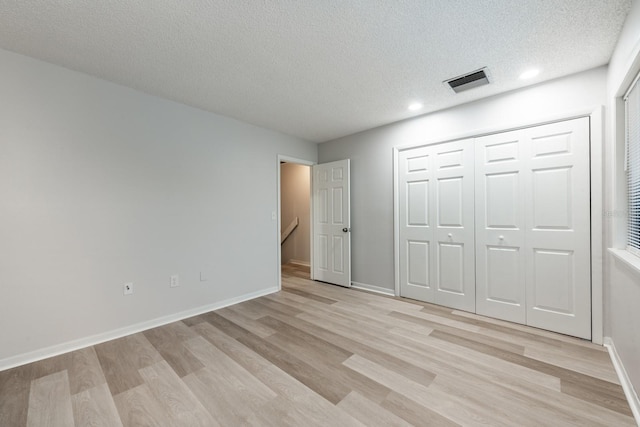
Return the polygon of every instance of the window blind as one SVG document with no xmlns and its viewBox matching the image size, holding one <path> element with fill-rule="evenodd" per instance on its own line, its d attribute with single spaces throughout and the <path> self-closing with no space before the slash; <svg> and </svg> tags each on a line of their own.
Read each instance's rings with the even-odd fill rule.
<svg viewBox="0 0 640 427">
<path fill-rule="evenodd" d="M 625 155 L 626 159 L 625 166 L 627 178 L 628 201 L 627 230 L 627 250 L 639 256 L 640 256 L 640 87 L 637 77 L 625 98 L 626 122 L 626 150 Z"/>
</svg>

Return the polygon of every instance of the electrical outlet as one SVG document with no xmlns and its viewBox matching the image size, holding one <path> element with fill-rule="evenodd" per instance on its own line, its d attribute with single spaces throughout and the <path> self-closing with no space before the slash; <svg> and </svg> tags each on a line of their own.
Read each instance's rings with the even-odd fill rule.
<svg viewBox="0 0 640 427">
<path fill-rule="evenodd" d="M 179 279 L 179 275 L 171 275 L 170 278 L 170 287 L 174 288 L 175 287 L 179 287 L 180 285 Z"/>
<path fill-rule="evenodd" d="M 133 283 L 125 283 L 123 286 L 123 294 L 125 295 L 129 295 L 133 294 Z"/>
</svg>

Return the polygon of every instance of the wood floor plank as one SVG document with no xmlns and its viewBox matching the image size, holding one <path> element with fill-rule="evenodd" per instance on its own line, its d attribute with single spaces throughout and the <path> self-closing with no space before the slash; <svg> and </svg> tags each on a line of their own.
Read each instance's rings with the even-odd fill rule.
<svg viewBox="0 0 640 427">
<path fill-rule="evenodd" d="M 201 402 L 190 390 L 165 360 L 153 365 L 140 369 L 140 373 L 145 381 L 154 397 L 161 405 L 164 409 L 164 419 L 165 425 L 194 427 L 198 426 L 205 427 L 214 425 L 215 422 L 211 415 L 205 408 Z"/>
<path fill-rule="evenodd" d="M 269 314 L 270 310 L 263 306 L 259 306 L 249 303 L 252 301 L 247 301 L 241 304 L 238 304 L 227 307 L 231 310 L 253 320 L 256 320 Z"/>
<path fill-rule="evenodd" d="M 321 303 L 330 305 L 338 302 L 338 300 L 324 297 L 298 289 L 290 288 L 286 289 L 286 288 L 282 291 L 295 294 L 304 298 L 313 300 Z"/>
<path fill-rule="evenodd" d="M 74 418 L 76 426 L 108 427 L 121 427 L 122 425 L 115 403 L 112 397 L 106 382 L 92 388 L 84 390 L 72 396 L 72 402 Z"/>
<path fill-rule="evenodd" d="M 447 359 L 456 366 L 461 367 L 477 376 L 498 381 L 512 382 L 516 381 L 527 384 L 535 384 L 554 391 L 560 391 L 560 378 L 531 369 L 529 367 L 516 364 L 501 359 L 497 359 L 489 354 L 472 351 L 461 351 L 459 347 L 448 342 L 440 340 L 431 336 L 432 332 L 428 334 L 423 334 L 418 331 L 409 331 L 403 329 L 390 331 L 394 335 L 403 337 L 416 343 L 416 347 L 425 346 L 429 349 L 431 358 L 436 361 Z"/>
<path fill-rule="evenodd" d="M 224 308 L 226 309 L 217 310 L 216 313 L 260 337 L 265 338 L 277 333 L 274 329 L 249 317 L 248 317 L 241 313 L 230 309 L 231 308 Z"/>
<path fill-rule="evenodd" d="M 461 425 L 431 410 L 426 407 L 415 402 L 398 393 L 393 392 L 381 403 L 381 407 L 410 423 L 410 425 L 417 426 L 427 425 L 431 427 L 456 427 Z"/>
<path fill-rule="evenodd" d="M 279 368 L 249 348 L 208 323 L 194 326 L 194 329 L 204 338 L 224 353 L 235 362 L 239 364 L 273 391 L 281 395 L 292 397 L 302 394 L 316 395 L 313 391 Z"/>
<path fill-rule="evenodd" d="M 27 421 L 27 414 L 29 406 L 29 394 L 31 385 L 32 377 L 33 364 L 28 364 L 0 372 L 0 426 L 25 426 Z"/>
<path fill-rule="evenodd" d="M 334 404 L 338 403 L 350 390 L 345 387 L 333 384 L 329 384 L 325 381 L 321 372 L 313 366 L 291 354 L 278 348 L 267 341 L 232 323 L 220 316 L 214 313 L 210 313 L 207 317 L 208 321 L 218 328 L 283 370 Z"/>
<path fill-rule="evenodd" d="M 303 311 L 314 310 L 316 309 L 321 310 L 327 309 L 330 310 L 332 309 L 329 304 L 322 303 L 317 301 L 313 299 L 306 298 L 298 294 L 286 292 L 279 292 L 281 293 L 271 294 L 270 298 L 275 301 L 290 305 Z"/>
<path fill-rule="evenodd" d="M 281 350 L 277 347 L 257 337 L 247 336 L 238 338 L 238 341 L 251 349 L 311 389 L 330 402 L 336 404 L 350 392 L 350 389 L 343 385 L 328 382 L 320 370 L 296 357 Z"/>
<path fill-rule="evenodd" d="M 363 294 L 368 296 L 368 300 L 367 304 L 371 306 L 376 307 L 382 310 L 397 311 L 408 313 L 416 312 L 421 310 L 422 306 L 416 304 L 412 301 L 407 299 L 398 299 L 380 298 L 375 294 L 369 293 L 365 291 L 353 290 L 354 293 L 357 293 L 356 300 L 359 298 L 363 298 Z"/>
<path fill-rule="evenodd" d="M 427 385 L 433 380 L 435 374 L 396 357 L 388 351 L 390 347 L 385 347 L 386 352 L 370 346 L 369 344 L 373 342 L 366 339 L 363 341 L 352 340 L 334 331 L 304 320 L 300 318 L 288 318 L 275 313 L 271 316 L 277 317 L 279 321 L 289 324 L 310 334 L 319 337 L 340 347 L 345 349 L 354 354 L 358 354 L 383 365 L 396 372 L 422 384 Z"/>
<path fill-rule="evenodd" d="M 198 316 L 189 317 L 191 318 L 182 319 L 182 323 L 190 327 L 207 321 L 206 320 L 202 315 L 196 315 Z"/>
<path fill-rule="evenodd" d="M 162 404 L 155 399 L 147 384 L 143 383 L 140 385 L 129 389 L 113 397 L 122 423 L 124 427 L 159 427 L 167 425 L 165 409 Z"/>
<path fill-rule="evenodd" d="M 356 372 L 344 368 L 342 363 L 353 354 L 326 341 L 270 317 L 266 317 L 260 320 L 278 329 L 279 332 L 271 336 L 266 340 L 288 353 L 296 354 L 299 359 L 312 362 L 313 366 L 321 372 L 325 380 L 334 384 L 340 384 L 347 389 L 358 391 L 365 396 L 375 402 L 380 402 L 387 396 L 390 390 L 386 387 Z"/>
<path fill-rule="evenodd" d="M 389 316 L 418 324 L 434 330 L 436 330 L 460 336 L 469 340 L 476 341 L 513 353 L 523 355 L 525 351 L 525 347 L 508 341 L 498 339 L 483 335 L 480 331 L 471 332 L 439 323 L 398 312 L 391 312 Z"/>
<path fill-rule="evenodd" d="M 272 427 L 305 425 L 303 426 L 315 426 L 320 427 L 326 424 L 326 420 L 320 416 L 314 416 L 314 411 L 307 411 L 307 408 L 299 404 L 294 405 L 291 401 L 282 396 L 278 396 L 277 398 L 262 406 L 259 411 L 252 414 L 245 422 L 246 425 L 253 426 L 268 426 Z"/>
<path fill-rule="evenodd" d="M 539 406 L 546 407 L 552 407 L 556 418 L 561 414 L 573 415 L 576 420 L 575 425 L 596 425 L 600 426 L 615 425 L 633 425 L 633 420 L 629 417 L 560 392 L 560 387 L 549 387 L 545 385 L 547 377 L 559 383 L 560 379 L 539 373 L 528 368 L 506 362 L 503 366 L 500 359 L 491 358 L 483 353 L 472 351 L 465 351 L 465 349 L 446 342 L 429 337 L 425 342 L 432 350 L 429 358 L 420 358 L 419 362 L 427 363 L 427 367 L 447 377 L 460 378 L 472 378 L 484 384 L 483 391 L 489 393 L 493 385 L 497 384 L 508 390 L 504 399 L 506 404 L 517 394 L 522 394 L 528 399 L 527 404 L 531 409 Z M 431 358 L 442 361 L 443 357 L 448 358 L 457 367 L 463 370 L 457 371 L 445 365 L 432 366 Z M 540 411 L 534 412 L 528 411 L 536 415 L 532 418 L 539 421 Z M 467 359 L 469 363 L 465 365 L 463 359 Z M 531 377 L 531 373 L 537 373 L 536 377 Z"/>
<path fill-rule="evenodd" d="M 322 355 L 322 357 L 333 361 L 337 364 L 341 363 L 354 354 L 347 350 L 317 336 L 306 332 L 289 324 L 270 316 L 266 316 L 258 320 L 259 322 L 279 332 L 277 333 L 284 336 L 293 343 L 301 347 L 306 347 L 312 351 Z"/>
<path fill-rule="evenodd" d="M 600 380 L 592 379 L 596 382 L 582 380 L 578 381 L 567 379 L 561 379 L 561 390 L 562 392 L 594 404 L 620 413 L 629 416 L 633 415 L 628 403 L 624 397 L 620 392 L 621 387 L 617 385 L 612 389 L 610 383 Z"/>
<path fill-rule="evenodd" d="M 606 353 L 583 347 L 567 346 L 551 351 L 540 346 L 530 346 L 525 349 L 524 356 L 555 365 L 610 382 L 619 384 L 619 380 L 615 372 L 609 368 L 610 356 Z"/>
<path fill-rule="evenodd" d="M 416 402 L 429 402 L 429 411 L 435 413 L 440 417 L 463 423 L 468 420 L 498 426 L 510 426 L 508 422 L 491 416 L 488 409 L 482 407 L 470 401 L 454 395 L 449 395 L 411 381 L 402 376 L 398 375 L 382 366 L 356 355 L 346 361 L 345 365 L 389 387 L 396 393 Z"/>
<path fill-rule="evenodd" d="M 354 390 L 359 392 L 366 397 L 377 403 L 381 402 L 389 393 L 390 389 L 371 379 L 357 372 L 346 368 L 342 363 L 347 358 L 335 359 L 330 359 L 320 355 L 323 355 L 314 350 L 297 345 L 287 338 L 283 338 L 281 334 L 278 333 L 268 338 L 268 341 L 286 352 L 296 354 L 298 358 L 309 362 L 316 369 L 321 373 L 324 382 L 331 383 L 333 387 L 339 387 L 345 390 Z"/>
<path fill-rule="evenodd" d="M 163 358 L 142 333 L 138 333 L 94 346 L 101 367 L 108 384 L 111 392 L 114 396 L 144 383 L 139 374 L 138 369 L 154 364 L 163 360 Z"/>
<path fill-rule="evenodd" d="M 96 353 L 94 347 L 88 347 L 71 353 L 71 359 L 70 364 L 67 370 L 68 371 L 71 393 L 73 395 L 106 383 L 106 380 Z"/>
<path fill-rule="evenodd" d="M 440 327 L 451 327 L 457 330 L 473 333 L 482 333 L 483 329 L 478 325 L 458 320 L 454 318 L 446 317 L 421 310 L 408 313 L 404 313 L 396 311 L 389 314 L 390 317 L 400 318 L 406 321 L 413 321 L 419 323 L 414 319 L 420 319 L 424 321 L 423 325 L 433 328 L 435 324 Z"/>
<path fill-rule="evenodd" d="M 269 343 L 283 351 L 291 354 L 295 354 L 299 359 L 304 360 L 313 361 L 315 367 L 319 367 L 319 365 L 330 367 L 338 366 L 352 354 L 338 354 L 340 355 L 318 353 L 317 349 L 306 346 L 302 343 L 298 343 L 294 341 L 288 336 L 279 332 L 265 339 Z"/>
<path fill-rule="evenodd" d="M 271 399 L 255 393 L 244 384 L 232 376 L 222 375 L 214 371 L 210 367 L 206 367 L 183 378 L 184 382 L 214 418 L 217 424 L 222 426 L 233 425 L 243 425 L 260 407 Z M 274 392 L 272 398 L 278 397 Z"/>
<path fill-rule="evenodd" d="M 180 321 L 148 330 L 142 333 L 157 350 L 176 373 L 181 377 L 205 367 L 184 347 L 184 341 L 195 337 L 196 335 L 185 323 Z"/>
<path fill-rule="evenodd" d="M 383 366 L 370 361 L 363 357 L 358 355 L 354 355 L 345 361 L 343 365 L 361 374 L 370 378 L 379 383 L 384 385 L 394 391 L 405 395 L 409 397 L 429 396 L 428 386 L 413 381 Z"/>
<path fill-rule="evenodd" d="M 255 304 L 256 305 L 263 306 L 272 311 L 276 311 L 289 316 L 294 317 L 303 312 L 298 309 L 274 300 L 268 294 L 267 296 L 257 299 L 250 301 L 251 305 Z"/>
<path fill-rule="evenodd" d="M 31 372 L 32 374 L 32 379 L 36 379 L 66 370 L 71 366 L 72 353 L 66 353 L 45 359 L 33 364 Z"/>
<path fill-rule="evenodd" d="M 217 348 L 223 352 L 236 363 L 241 366 L 253 375 L 257 377 L 259 372 L 272 366 L 270 362 L 244 345 L 240 343 L 232 337 L 226 334 L 208 322 L 196 325 L 192 327 L 201 336 Z"/>
<path fill-rule="evenodd" d="M 547 404 L 536 399 L 532 399 L 530 395 L 510 389 L 499 383 L 494 383 L 483 381 L 479 381 L 475 378 L 471 377 L 440 375 L 434 381 L 431 389 L 444 395 L 451 395 L 477 408 L 482 408 L 483 418 L 491 417 L 492 422 L 498 420 L 508 425 L 516 421 L 519 427 L 538 427 L 541 419 L 553 419 L 554 426 L 563 427 L 587 424 L 588 419 L 578 416 L 573 416 L 569 413 L 550 408 Z M 532 412 L 537 414 L 536 418 L 529 416 Z"/>
<path fill-rule="evenodd" d="M 75 426 L 74 421 L 69 382 L 67 370 L 54 373 L 37 379 L 32 381 L 29 399 L 29 407 L 27 417 L 27 427 L 33 427 L 62 426 Z"/>
<path fill-rule="evenodd" d="M 298 398 L 292 400 L 283 396 L 282 395 L 262 407 L 260 411 L 256 414 L 255 418 L 248 420 L 247 425 L 280 427 L 283 426 L 313 426 L 320 427 L 331 426 L 362 427 L 366 426 L 338 407 L 332 406 L 328 408 L 324 407 L 317 398 L 309 397 Z"/>
<path fill-rule="evenodd" d="M 337 405 L 364 424 L 369 426 L 380 425 L 398 427 L 411 427 L 410 423 L 394 414 L 394 413 L 371 401 L 354 390 Z"/>
<path fill-rule="evenodd" d="M 421 310 L 424 306 L 410 299 L 400 298 L 388 298 L 381 295 L 355 289 L 342 287 L 328 284 L 322 284 L 315 282 L 313 286 L 313 293 L 327 298 L 340 300 L 340 302 L 353 303 L 367 303 L 378 307 L 381 309 L 402 311 L 403 312 L 412 312 Z M 309 285 L 310 281 L 299 281 L 287 282 L 287 284 L 296 289 L 301 289 L 307 291 L 310 289 Z"/>
<path fill-rule="evenodd" d="M 277 394 L 277 398 L 262 406 L 258 414 L 254 414 L 246 421 L 247 425 L 264 425 L 283 426 L 316 425 L 320 426 L 331 425 L 360 425 L 357 421 L 342 410 L 336 412 L 336 407 L 313 390 L 249 348 L 210 324 L 199 324 L 193 328 L 210 342 L 243 367 Z"/>
<path fill-rule="evenodd" d="M 310 279 L 310 266 L 305 266 L 297 264 L 287 263 L 288 264 L 283 264 L 281 269 L 283 278 L 287 278 L 296 277 L 303 279 Z"/>
<path fill-rule="evenodd" d="M 284 425 L 297 426 L 306 425 L 329 426 L 364 426 L 359 421 L 341 408 L 323 398 L 314 391 L 276 367 L 271 365 L 258 373 L 262 381 L 266 383 L 278 393 L 278 397 L 262 407 L 259 413 L 260 419 L 265 420 L 270 425 L 280 426 Z M 278 421 L 282 418 L 291 421 L 287 422 Z"/>
<path fill-rule="evenodd" d="M 610 382 L 619 383 L 617 376 L 609 365 L 610 358 L 604 347 L 591 344 L 587 341 L 530 328 L 523 330 L 521 325 L 512 325 L 502 321 L 474 315 L 467 313 L 453 312 L 444 316 L 454 319 L 466 321 L 481 328 L 481 334 L 503 340 L 507 340 L 525 347 L 525 355 L 532 358 L 566 367 L 588 375 L 594 376 Z"/>
<path fill-rule="evenodd" d="M 237 425 L 246 420 L 263 405 L 278 395 L 225 353 L 202 337 L 198 337 L 188 341 L 186 345 L 191 352 L 207 367 L 185 377 L 184 381 L 214 417 L 224 425 Z"/>
<path fill-rule="evenodd" d="M 493 356 L 550 375 L 560 378 L 562 383 L 562 391 L 577 397 L 575 391 L 580 389 L 580 395 L 594 403 L 627 415 L 632 415 L 626 400 L 620 393 L 621 387 L 615 384 L 582 374 L 574 371 L 530 358 L 498 349 L 487 344 L 480 343 L 440 331 L 435 331 L 430 335 L 435 338 L 446 340 Z"/>
<path fill-rule="evenodd" d="M 551 348 L 561 348 L 566 345 L 590 348 L 596 347 L 588 341 L 581 339 L 551 332 L 540 329 L 488 317 L 466 312 L 454 310 L 450 316 L 446 315 L 441 317 L 449 317 L 455 321 L 464 322 L 477 326 L 483 329 L 489 329 L 511 337 L 516 342 L 523 340 L 530 344 L 548 346 Z"/>
<path fill-rule="evenodd" d="M 350 323 L 363 324 L 369 327 L 376 327 L 382 331 L 385 332 L 394 327 L 405 322 L 398 322 L 385 316 L 388 311 L 377 309 L 371 306 L 353 304 L 340 302 L 329 306 L 321 304 L 312 305 L 308 302 L 302 303 L 295 301 L 290 301 L 286 299 L 280 300 L 283 305 L 287 305 L 297 309 L 303 312 L 293 317 L 298 317 L 303 314 L 308 313 L 322 313 L 334 317 L 338 317 L 346 322 Z M 273 300 L 281 298 L 279 295 L 269 295 L 268 298 Z"/>
</svg>

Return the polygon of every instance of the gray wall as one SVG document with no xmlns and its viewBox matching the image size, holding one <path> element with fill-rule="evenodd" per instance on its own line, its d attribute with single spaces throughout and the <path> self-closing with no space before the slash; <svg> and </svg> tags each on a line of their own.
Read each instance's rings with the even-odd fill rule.
<svg viewBox="0 0 640 427">
<path fill-rule="evenodd" d="M 446 141 L 463 135 L 467 136 L 527 123 L 535 123 L 556 115 L 570 114 L 578 110 L 584 111 L 606 103 L 606 67 L 601 67 L 593 70 L 513 92 L 397 123 L 392 124 L 318 145 L 319 162 L 327 162 L 345 158 L 351 158 L 352 256 L 352 277 L 354 282 L 390 289 L 394 289 L 393 190 L 393 147 L 423 144 L 427 142 Z"/>
<path fill-rule="evenodd" d="M 299 220 L 299 225 L 281 246 L 281 262 L 284 264 L 292 261 L 306 264 L 310 263 L 310 222 L 311 174 L 309 166 L 290 163 L 283 163 L 281 167 L 281 230 L 284 231 L 296 216 Z"/>
<path fill-rule="evenodd" d="M 640 70 L 640 2 L 635 2 L 628 16 L 610 63 L 608 81 L 609 123 L 605 156 L 605 209 L 608 213 L 605 223 L 605 245 L 616 248 L 624 248 L 626 244 L 626 219 L 623 213 L 627 211 L 626 182 L 624 171 L 624 127 L 619 125 L 623 124 L 624 112 L 620 98 L 624 93 Z M 640 391 L 640 258 L 636 259 L 636 269 L 629 266 L 606 253 L 604 286 L 605 294 L 605 335 L 611 339 L 630 379 L 636 391 Z"/>
<path fill-rule="evenodd" d="M 47 352 L 49 345 L 64 351 L 64 343 L 83 344 L 116 330 L 124 332 L 133 325 L 277 287 L 277 225 L 271 214 L 277 210 L 277 154 L 316 161 L 317 145 L 145 94 L 23 56 L 0 50 L 0 323 L 0 368 Z M 180 274 L 181 288 L 169 288 L 169 275 Z M 134 295 L 123 297 L 124 282 L 134 282 Z M 200 271 L 209 280 L 200 282 Z"/>
</svg>

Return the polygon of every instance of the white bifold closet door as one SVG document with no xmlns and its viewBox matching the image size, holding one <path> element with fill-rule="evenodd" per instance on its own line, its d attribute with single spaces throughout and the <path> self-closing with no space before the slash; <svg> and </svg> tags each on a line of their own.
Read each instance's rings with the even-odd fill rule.
<svg viewBox="0 0 640 427">
<path fill-rule="evenodd" d="M 462 140 L 403 151 L 399 153 L 398 175 L 399 181 L 399 228 L 400 290 L 401 296 L 439 304 L 471 312 L 475 311 L 474 234 L 474 148 L 472 140 Z"/>
<path fill-rule="evenodd" d="M 476 140 L 475 188 L 476 212 L 476 255 L 477 313 L 588 339 L 591 339 L 590 233 L 589 118 L 576 119 L 478 138 Z"/>
</svg>

